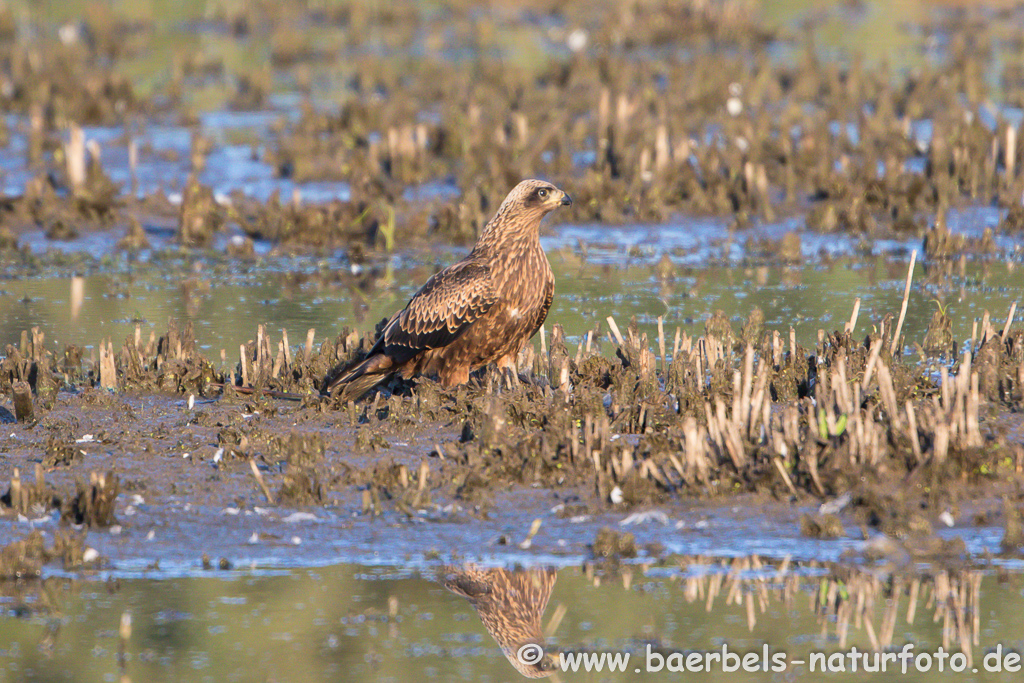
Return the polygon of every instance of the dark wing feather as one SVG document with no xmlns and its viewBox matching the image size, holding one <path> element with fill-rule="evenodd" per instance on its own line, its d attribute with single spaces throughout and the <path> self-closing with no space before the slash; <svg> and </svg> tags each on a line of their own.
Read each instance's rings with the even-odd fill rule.
<svg viewBox="0 0 1024 683">
<path fill-rule="evenodd" d="M 549 279 L 545 284 L 545 299 L 542 307 L 538 312 L 534 326 L 528 338 L 531 338 L 538 332 L 545 321 L 553 301 L 554 291 L 554 279 Z"/>
<path fill-rule="evenodd" d="M 486 571 L 482 571 L 471 567 L 465 568 L 452 568 L 453 571 L 446 574 L 443 579 L 443 585 L 448 590 L 472 601 L 476 601 L 493 593 L 493 588 Z"/>
<path fill-rule="evenodd" d="M 454 264 L 431 277 L 401 312 L 394 316 L 385 329 L 378 343 L 382 351 L 400 364 L 420 351 L 445 347 L 454 341 L 475 321 L 485 314 L 497 301 L 488 265 L 479 261 L 468 260 Z"/>
<path fill-rule="evenodd" d="M 365 359 L 345 369 L 326 383 L 325 391 L 329 392 L 341 385 L 347 385 L 345 396 L 354 401 L 420 352 L 446 346 L 454 341 L 475 321 L 487 312 L 494 304 L 496 300 L 489 267 L 480 261 L 467 259 L 451 266 L 432 276 L 403 309 L 392 317 Z"/>
</svg>

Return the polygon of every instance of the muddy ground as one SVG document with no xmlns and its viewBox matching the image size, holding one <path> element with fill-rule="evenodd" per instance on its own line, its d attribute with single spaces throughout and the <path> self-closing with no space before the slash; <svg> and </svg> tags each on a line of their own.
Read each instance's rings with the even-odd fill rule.
<svg viewBox="0 0 1024 683">
<path fill-rule="evenodd" d="M 30 397 L 30 406 L 7 403 L 0 477 L 11 482 L 0 503 L 14 536 L 38 526 L 70 542 L 79 529 L 90 533 L 62 555 L 67 567 L 108 562 L 119 568 L 233 566 L 239 562 L 317 564 L 372 557 L 379 563 L 421 561 L 451 554 L 558 556 L 564 561 L 646 558 L 655 562 L 668 553 L 697 552 L 726 538 L 743 552 L 837 557 L 842 550 L 889 562 L 967 563 L 1020 555 L 1023 448 L 1020 443 L 1021 331 L 1005 338 L 993 329 L 938 382 L 916 365 L 882 352 L 893 339 L 868 334 L 860 343 L 849 333 L 825 336 L 812 355 L 797 347 L 788 350 L 752 316 L 737 340 L 725 319 L 708 321 L 707 338 L 677 340 L 670 362 L 661 362 L 634 330 L 608 332 L 615 359 L 581 345 L 571 356 L 557 325 L 542 354 L 528 346 L 520 360 L 520 384 L 509 388 L 495 374 L 481 373 L 467 386 L 445 392 L 432 380 L 394 381 L 357 405 L 318 392 L 326 370 L 364 354 L 373 337 L 351 333 L 304 348 L 278 343 L 276 356 L 263 329 L 237 365 L 212 363 L 197 349 L 189 327 L 171 326 L 159 340 L 128 339 L 118 352 L 108 343 L 93 364 L 71 345 L 59 362 L 36 334 L 26 334 L 22 350 L 10 347 L 3 367 L 10 392 Z M 24 565 L 8 562 L 6 572 L 33 574 L 48 557 L 43 553 Z"/>
<path fill-rule="evenodd" d="M 36 466 L 45 472 L 44 494 L 21 513 L 7 509 L 11 533 L 89 534 L 83 544 L 100 551 L 93 562 L 68 561 L 67 568 L 114 568 L 119 574 L 174 575 L 211 567 L 322 565 L 337 562 L 428 566 L 440 559 L 513 558 L 524 553 L 562 566 L 619 554 L 614 539 L 609 550 L 606 527 L 636 537 L 625 553 L 649 565 L 681 553 L 698 554 L 726 544 L 734 552 L 836 561 L 844 552 L 862 558 L 862 532 L 875 536 L 850 510 L 840 511 L 838 524 L 823 541 L 801 533 L 801 517 L 818 517 L 819 501 L 810 497 L 792 501 L 765 494 L 740 494 L 723 499 L 672 497 L 650 506 L 615 505 L 599 498 L 592 485 L 557 487 L 475 481 L 479 492 L 466 493 L 467 478 L 480 478 L 449 458 L 439 458 L 436 448 L 458 441 L 460 429 L 449 423 L 423 424 L 403 435 L 383 428 L 368 445 L 358 431 L 331 414 L 305 415 L 290 402 L 267 416 L 243 400 L 199 400 L 192 410 L 178 397 L 130 394 L 115 397 L 90 389 L 60 397 L 47 419 L 73 430 L 60 449 L 45 426 L 5 425 L 2 479 L 7 481 L 18 467 L 23 487 L 33 489 Z M 1003 510 L 998 494 L 1015 494 L 1014 487 L 996 483 L 965 488 L 962 502 L 953 506 L 956 532 L 967 544 L 948 549 L 932 535 L 918 531 L 872 559 L 903 563 L 938 559 L 958 565 L 1001 552 Z M 246 458 L 224 449 L 221 434 L 232 426 L 314 440 L 326 437 L 323 454 L 311 486 L 294 499 L 290 468 L 276 443 L 253 447 Z M 109 489 L 116 478 L 119 494 L 101 519 L 82 519 L 80 493 L 93 497 L 89 474 L 100 473 Z M 939 515 L 947 510 L 923 509 L 920 524 L 944 528 Z M 251 463 L 257 465 L 272 502 L 254 475 Z M 533 520 L 541 520 L 539 531 L 530 536 Z M 318 501 L 300 500 L 315 493 Z"/>
</svg>

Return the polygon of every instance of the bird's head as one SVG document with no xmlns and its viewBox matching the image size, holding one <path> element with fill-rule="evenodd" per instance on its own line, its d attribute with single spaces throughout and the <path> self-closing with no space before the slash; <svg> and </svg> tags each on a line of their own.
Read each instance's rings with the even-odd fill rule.
<svg viewBox="0 0 1024 683">
<path fill-rule="evenodd" d="M 567 206 L 572 204 L 572 199 L 568 194 L 547 181 L 532 179 L 528 179 L 520 182 L 507 196 L 503 204 L 510 204 L 524 213 L 542 216 L 561 206 Z"/>
<path fill-rule="evenodd" d="M 558 207 L 572 205 L 572 200 L 568 194 L 546 181 L 533 179 L 522 181 L 511 190 L 497 211 L 495 217 L 495 221 L 503 222 L 507 220 L 512 220 L 524 226 L 531 225 L 535 228 L 545 216 Z"/>
<path fill-rule="evenodd" d="M 495 215 L 484 228 L 476 249 L 492 249 L 509 242 L 525 239 L 536 240 L 541 220 L 549 213 L 560 206 L 572 205 L 572 201 L 568 194 L 546 181 L 530 179 L 521 182 L 512 189 L 498 209 Z"/>
</svg>

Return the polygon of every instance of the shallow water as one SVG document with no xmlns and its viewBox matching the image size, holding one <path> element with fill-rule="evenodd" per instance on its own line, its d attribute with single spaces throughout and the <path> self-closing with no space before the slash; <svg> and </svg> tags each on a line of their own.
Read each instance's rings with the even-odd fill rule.
<svg viewBox="0 0 1024 683">
<path fill-rule="evenodd" d="M 814 255 L 815 241 L 807 238 L 808 259 L 801 265 L 781 265 L 751 255 L 752 235 L 737 240 L 720 231 L 715 239 L 703 224 L 681 221 L 675 225 L 599 231 L 585 226 L 555 226 L 544 240 L 558 284 L 547 327 L 559 322 L 575 344 L 599 323 L 605 337 L 609 315 L 624 329 L 634 315 L 642 332 L 657 346 L 657 317 L 663 316 L 669 350 L 676 326 L 689 335 L 701 335 L 706 318 L 722 309 L 737 332 L 755 306 L 764 311 L 766 327 L 788 337 L 789 326 L 795 327 L 798 343 L 812 348 L 819 330 L 841 330 L 850 317 L 856 297 L 861 299 L 858 333 L 865 334 L 888 313 L 898 314 L 904 290 L 908 243 L 875 244 L 876 254 L 857 255 L 833 239 L 833 256 Z M 0 345 L 19 342 L 21 331 L 38 325 L 59 352 L 67 342 L 92 347 L 103 337 L 120 342 L 141 326 L 143 338 L 164 333 L 168 318 L 192 321 L 200 345 L 213 357 L 223 348 L 230 360 L 239 344 L 254 338 L 257 323 L 265 323 L 269 331 L 287 330 L 292 345 L 304 342 L 308 328 L 316 328 L 318 341 L 336 335 L 344 326 L 367 332 L 380 320 L 401 308 L 431 274 L 464 253 L 446 249 L 385 257 L 379 263 L 353 267 L 343 256 L 271 258 L 249 263 L 163 253 L 144 255 L 140 262 L 121 258 L 83 269 L 84 276 L 57 274 L 0 279 Z M 1012 303 L 1021 298 L 1019 255 L 1003 260 L 924 267 L 919 260 L 904 329 L 909 351 L 922 341 L 934 311 L 940 304 L 951 317 L 953 337 L 961 342 L 971 337 L 973 323 L 988 311 L 1000 327 Z M 95 249 L 109 249 L 110 235 L 95 236 Z M 1018 308 L 1017 321 L 1024 320 L 1024 308 Z M 90 242 L 66 245 L 87 249 Z"/>
<path fill-rule="evenodd" d="M 18 599 L 3 599 L 10 618 L 0 620 L 0 668 L 6 680 L 89 681 L 105 680 L 292 681 L 523 680 L 502 655 L 468 601 L 444 589 L 438 580 L 445 570 L 441 564 L 427 571 L 343 564 L 313 569 L 208 571 L 188 578 L 95 580 L 48 579 L 44 585 L 21 586 L 29 596 L 26 610 L 16 619 L 10 612 Z M 739 573 L 737 602 L 727 602 L 729 566 L 709 558 L 681 558 L 645 572 L 639 567 L 597 582 L 575 567 L 559 570 L 541 626 L 549 626 L 554 614 L 564 611 L 545 647 L 549 651 L 630 652 L 628 674 L 580 674 L 584 680 L 677 680 L 680 673 L 647 673 L 647 652 L 706 651 L 761 652 L 764 645 L 804 664 L 791 663 L 787 672 L 769 674 L 773 680 L 818 680 L 809 670 L 810 652 L 832 653 L 871 646 L 865 622 L 879 629 L 887 601 L 880 596 L 868 606 L 860 628 L 851 623 L 847 643 L 840 645 L 835 620 L 818 618 L 811 604 L 830 573 L 826 568 L 792 565 L 782 575 L 773 564 Z M 958 681 L 1019 681 L 1019 674 L 984 672 L 984 656 L 998 644 L 1020 651 L 1024 644 L 1024 601 L 1019 580 L 1004 584 L 987 575 L 981 580 L 979 644 L 968 647 L 973 659 Z M 913 642 L 915 654 L 934 652 L 943 644 L 943 621 L 933 622 L 934 607 L 925 605 L 926 581 L 912 623 L 907 623 L 908 596 L 898 595 L 896 643 Z M 127 612 L 132 628 L 124 648 L 124 665 L 119 667 L 119 624 Z M 765 680 L 766 673 L 729 673 L 729 680 Z M 715 574 L 727 582 L 717 597 L 709 598 Z M 878 675 L 846 672 L 848 680 L 877 680 Z M 913 669 L 900 680 L 935 680 Z M 789 600 L 781 599 L 785 585 L 796 587 Z M 946 650 L 960 652 L 955 641 Z"/>
</svg>

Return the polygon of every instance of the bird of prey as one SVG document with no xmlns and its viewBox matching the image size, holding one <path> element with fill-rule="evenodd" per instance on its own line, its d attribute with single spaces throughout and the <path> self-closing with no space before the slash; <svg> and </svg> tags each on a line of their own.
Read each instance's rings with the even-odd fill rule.
<svg viewBox="0 0 1024 683">
<path fill-rule="evenodd" d="M 343 400 L 357 400 L 375 386 L 397 372 L 407 379 L 422 374 L 436 374 L 445 388 L 468 382 L 470 372 L 492 363 L 515 376 L 517 354 L 545 321 L 554 294 L 554 276 L 539 241 L 539 224 L 553 209 L 573 203 L 569 195 L 546 181 L 524 180 L 512 189 L 485 227 L 472 251 L 465 258 L 433 275 L 402 309 L 390 318 L 366 358 L 326 381 L 326 391 L 333 394 L 340 386 Z"/>
<path fill-rule="evenodd" d="M 483 624 L 511 664 L 526 678 L 542 678 L 552 674 L 557 664 L 554 653 L 544 651 L 545 638 L 541 626 L 541 620 L 557 577 L 556 569 L 548 568 L 521 569 L 512 571 L 501 568 L 482 568 L 471 564 L 461 567 L 447 567 L 442 582 L 447 589 L 468 599 L 475 609 Z"/>
</svg>

